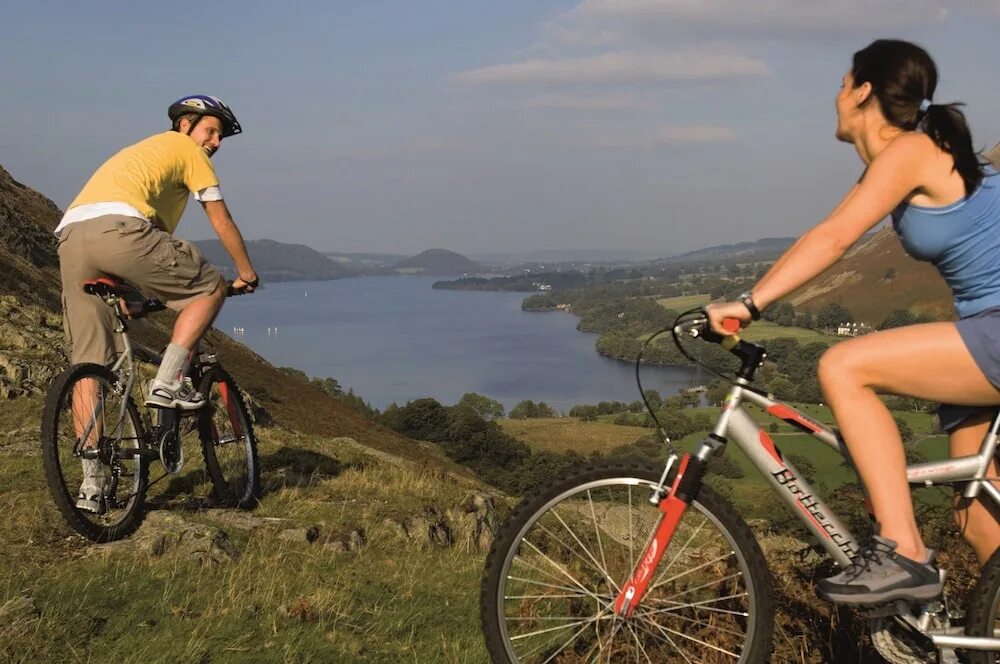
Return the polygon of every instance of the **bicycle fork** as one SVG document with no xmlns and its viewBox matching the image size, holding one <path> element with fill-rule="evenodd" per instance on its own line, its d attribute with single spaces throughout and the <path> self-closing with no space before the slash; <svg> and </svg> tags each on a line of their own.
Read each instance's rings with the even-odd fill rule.
<svg viewBox="0 0 1000 664">
<path fill-rule="evenodd" d="M 623 618 L 629 618 L 640 603 L 647 591 L 650 582 L 673 536 L 677 526 L 691 502 L 696 496 L 707 468 L 707 462 L 688 453 L 681 458 L 676 477 L 668 494 L 657 501 L 661 514 L 630 578 L 623 586 L 616 599 L 614 606 L 616 615 Z M 654 496 L 655 500 L 659 495 L 659 491 Z"/>
</svg>

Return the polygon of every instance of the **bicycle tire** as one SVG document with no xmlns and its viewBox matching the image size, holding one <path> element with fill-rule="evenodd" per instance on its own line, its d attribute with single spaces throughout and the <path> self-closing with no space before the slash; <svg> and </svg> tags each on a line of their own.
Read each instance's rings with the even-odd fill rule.
<svg viewBox="0 0 1000 664">
<path fill-rule="evenodd" d="M 1000 549 L 997 549 L 983 568 L 976 585 L 969 596 L 969 606 L 966 614 L 965 631 L 967 636 L 996 638 L 1000 637 Z M 1000 661 L 1000 652 L 965 650 L 964 655 L 969 664 L 992 664 Z"/>
<path fill-rule="evenodd" d="M 745 522 L 726 501 L 705 485 L 682 519 L 654 577 L 648 594 L 628 622 L 613 618 L 613 602 L 621 583 L 628 579 L 660 512 L 648 499 L 663 470 L 646 465 L 609 463 L 583 468 L 527 495 L 501 524 L 487 559 L 481 583 L 481 625 L 493 663 L 602 661 L 715 662 L 765 663 L 770 659 L 774 613 L 773 583 L 760 547 Z M 569 640 L 549 636 L 584 624 Z M 595 617 L 579 620 L 592 602 Z M 631 555 L 624 556 L 625 541 L 633 543 Z M 584 553 L 569 551 L 573 540 Z M 579 524 L 593 531 L 594 535 L 572 526 Z M 564 611 L 567 615 L 547 615 L 545 611 Z M 664 597 L 675 591 L 673 603 Z M 745 638 L 741 646 L 730 641 Z M 618 632 L 626 638 L 615 643 Z M 676 641 L 685 644 L 679 653 Z"/>
<path fill-rule="evenodd" d="M 54 379 L 46 396 L 42 419 L 41 434 L 42 459 L 46 481 L 59 511 L 73 530 L 94 542 L 102 543 L 120 539 L 134 532 L 140 526 L 145 514 L 145 496 L 148 485 L 148 460 L 139 453 L 125 456 L 121 465 L 122 473 L 118 479 L 106 483 L 105 514 L 97 514 L 76 507 L 76 491 L 83 474 L 80 457 L 72 455 L 78 434 L 75 429 L 72 396 L 74 387 L 84 379 L 94 380 L 105 389 L 97 392 L 102 403 L 102 412 L 117 412 L 118 404 L 106 409 L 107 400 L 115 395 L 114 388 L 118 380 L 107 367 L 96 364 L 73 365 Z M 139 411 L 130 396 L 118 394 L 116 398 L 125 400 L 126 420 L 131 429 L 128 441 L 140 452 L 146 450 L 146 434 Z M 121 477 L 125 477 L 127 484 L 120 489 L 130 491 L 119 499 L 118 491 Z"/>
<path fill-rule="evenodd" d="M 208 474 L 211 479 L 216 500 L 223 505 L 250 510 L 258 504 L 260 496 L 260 471 L 256 440 L 250 416 L 240 390 L 234 379 L 221 366 L 215 366 L 203 377 L 199 390 L 206 399 L 206 404 L 199 414 L 199 435 Z"/>
</svg>

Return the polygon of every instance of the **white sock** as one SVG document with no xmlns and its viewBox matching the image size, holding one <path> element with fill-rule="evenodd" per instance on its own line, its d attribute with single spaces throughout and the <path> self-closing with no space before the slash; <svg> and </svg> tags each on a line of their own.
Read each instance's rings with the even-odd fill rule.
<svg viewBox="0 0 1000 664">
<path fill-rule="evenodd" d="M 159 382 L 173 385 L 180 381 L 181 377 L 187 369 L 190 352 L 187 348 L 170 342 L 163 354 L 163 358 L 159 367 L 156 378 Z"/>
</svg>

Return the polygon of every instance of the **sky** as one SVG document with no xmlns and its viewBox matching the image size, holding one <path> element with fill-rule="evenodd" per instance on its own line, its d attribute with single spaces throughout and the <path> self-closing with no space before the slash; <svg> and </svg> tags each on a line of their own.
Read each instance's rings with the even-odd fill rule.
<svg viewBox="0 0 1000 664">
<path fill-rule="evenodd" d="M 121 148 L 169 127 L 165 110 L 176 98 L 195 93 L 215 94 L 232 106 L 245 132 L 226 140 L 214 160 L 226 199 L 245 237 L 305 244 L 321 251 L 412 254 L 435 246 L 465 253 L 624 248 L 665 255 L 718 244 L 801 234 L 832 209 L 863 169 L 852 147 L 834 140 L 834 98 L 853 53 L 878 37 L 906 38 L 925 46 L 938 63 L 940 79 L 935 101 L 965 101 L 976 147 L 988 149 L 1000 140 L 1000 92 L 995 69 L 1000 2 L 987 0 L 404 0 L 171 3 L 33 0 L 4 6 L 0 32 L 0 166 L 65 209 L 99 163 Z M 176 234 L 197 240 L 213 236 L 201 207 L 192 202 Z"/>
</svg>

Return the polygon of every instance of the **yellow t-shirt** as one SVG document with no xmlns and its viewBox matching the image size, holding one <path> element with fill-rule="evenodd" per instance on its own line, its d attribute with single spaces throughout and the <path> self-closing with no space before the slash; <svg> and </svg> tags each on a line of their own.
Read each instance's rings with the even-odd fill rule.
<svg viewBox="0 0 1000 664">
<path fill-rule="evenodd" d="M 132 206 L 165 231 L 172 233 L 176 227 L 186 206 L 190 192 L 197 192 L 208 187 L 218 186 L 219 182 L 208 155 L 189 136 L 173 131 L 167 131 L 147 138 L 118 152 L 99 167 L 68 208 L 94 203 L 121 202 Z"/>
</svg>

